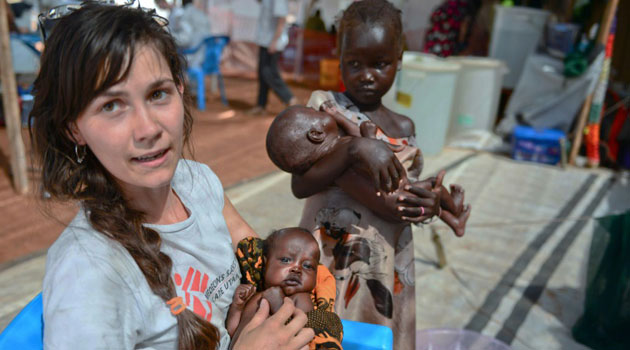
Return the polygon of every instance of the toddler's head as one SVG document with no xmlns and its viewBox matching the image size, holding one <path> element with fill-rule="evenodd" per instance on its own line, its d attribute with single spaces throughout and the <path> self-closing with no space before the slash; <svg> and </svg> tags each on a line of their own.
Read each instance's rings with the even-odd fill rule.
<svg viewBox="0 0 630 350">
<path fill-rule="evenodd" d="M 273 163 L 281 169 L 292 174 L 302 174 L 312 166 L 315 162 L 328 153 L 339 138 L 339 132 L 338 127 L 334 119 L 326 113 L 302 106 L 294 106 L 288 108 L 278 115 L 270 126 L 267 136 L 266 145 L 268 154 Z"/>
<path fill-rule="evenodd" d="M 265 259 L 264 278 L 264 288 L 277 286 L 281 287 L 285 295 L 289 296 L 297 293 L 306 292 L 310 292 L 314 289 L 317 279 L 317 267 L 319 263 L 320 253 L 318 243 L 309 231 L 298 227 L 292 227 L 274 231 L 264 242 L 264 255 Z"/>
<path fill-rule="evenodd" d="M 402 30 L 401 11 L 386 0 L 363 0 L 351 4 L 344 12 L 340 21 L 337 41 L 343 82 L 347 90 L 347 94 L 361 110 L 368 110 L 380 106 L 380 99 L 391 87 L 402 58 Z"/>
</svg>

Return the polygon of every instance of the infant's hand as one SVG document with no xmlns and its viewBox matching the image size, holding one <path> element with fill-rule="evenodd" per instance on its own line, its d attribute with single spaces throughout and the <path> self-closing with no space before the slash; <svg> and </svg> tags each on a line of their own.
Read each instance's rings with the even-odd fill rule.
<svg viewBox="0 0 630 350">
<path fill-rule="evenodd" d="M 262 292 L 262 297 L 268 301 L 270 306 L 270 313 L 273 314 L 282 306 L 285 295 L 281 288 L 282 287 L 274 286 L 276 287 L 271 287 Z"/>
<path fill-rule="evenodd" d="M 443 181 L 445 174 L 445 170 L 441 170 L 436 176 L 430 177 L 423 180 L 418 181 L 413 184 L 414 186 L 426 189 L 435 191 L 440 189 L 443 185 Z"/>
<path fill-rule="evenodd" d="M 349 154 L 355 168 L 362 172 L 367 174 L 375 183 L 376 191 L 383 191 L 388 193 L 397 189 L 400 181 L 405 174 L 405 170 L 391 149 L 383 141 L 361 137 L 352 139 Z"/>
<path fill-rule="evenodd" d="M 254 295 L 256 291 L 256 287 L 250 284 L 240 284 L 236 289 L 234 295 L 232 304 L 242 310 L 249 299 Z"/>
<path fill-rule="evenodd" d="M 311 297 L 310 293 L 303 292 L 301 293 L 297 293 L 295 294 L 291 297 L 294 302 L 296 307 L 300 309 L 306 313 L 307 312 L 314 310 L 314 306 Z"/>
</svg>

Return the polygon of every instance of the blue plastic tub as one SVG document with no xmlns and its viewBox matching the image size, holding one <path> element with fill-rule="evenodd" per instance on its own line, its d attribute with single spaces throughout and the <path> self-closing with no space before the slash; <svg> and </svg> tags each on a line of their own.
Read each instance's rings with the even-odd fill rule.
<svg viewBox="0 0 630 350">
<path fill-rule="evenodd" d="M 512 158 L 516 160 L 530 161 L 548 164 L 556 164 L 560 162 L 562 157 L 562 153 L 561 140 L 566 138 L 565 133 L 559 130 L 551 129 L 536 129 L 524 126 L 517 126 L 514 130 L 512 137 Z"/>
</svg>

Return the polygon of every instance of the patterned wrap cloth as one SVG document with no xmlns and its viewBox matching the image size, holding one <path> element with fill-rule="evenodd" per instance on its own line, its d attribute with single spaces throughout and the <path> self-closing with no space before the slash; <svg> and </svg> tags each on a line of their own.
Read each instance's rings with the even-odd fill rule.
<svg viewBox="0 0 630 350">
<path fill-rule="evenodd" d="M 311 295 L 313 302 L 314 310 L 307 313 L 308 321 L 305 327 L 312 328 L 315 333 L 315 338 L 310 342 L 310 350 L 322 350 L 326 349 L 335 350 L 342 349 L 341 342 L 343 338 L 343 330 L 340 318 L 334 313 L 334 306 L 336 295 L 336 290 L 335 279 L 327 268 L 321 264 L 318 265 L 316 286 Z M 246 237 L 238 243 L 236 254 L 242 274 L 241 283 L 254 285 L 258 291 L 263 291 L 263 273 L 264 269 L 263 248 L 263 239 L 252 237 Z"/>
</svg>

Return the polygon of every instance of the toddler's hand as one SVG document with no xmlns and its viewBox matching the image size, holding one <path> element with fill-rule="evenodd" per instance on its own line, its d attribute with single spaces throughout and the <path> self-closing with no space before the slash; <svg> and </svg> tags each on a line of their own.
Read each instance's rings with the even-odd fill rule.
<svg viewBox="0 0 630 350">
<path fill-rule="evenodd" d="M 313 310 L 314 309 L 314 305 L 310 295 L 311 294 L 303 292 L 305 293 L 297 293 L 295 294 L 291 297 L 295 304 L 295 306 L 305 312 L 308 312 Z"/>
<path fill-rule="evenodd" d="M 232 305 L 234 305 L 242 310 L 249 299 L 254 295 L 256 291 L 256 287 L 250 284 L 240 284 L 235 291 Z"/>
<path fill-rule="evenodd" d="M 274 286 L 276 287 L 271 287 L 267 289 L 263 292 L 262 297 L 268 301 L 270 306 L 270 313 L 272 314 L 276 313 L 281 306 L 282 306 L 285 295 L 281 288 L 282 287 Z"/>
<path fill-rule="evenodd" d="M 374 183 L 377 191 L 384 191 L 388 193 L 397 189 L 400 181 L 405 175 L 405 170 L 391 149 L 382 141 L 366 138 L 352 138 L 349 153 L 350 157 L 353 162 L 353 167 L 369 176 Z"/>
</svg>

